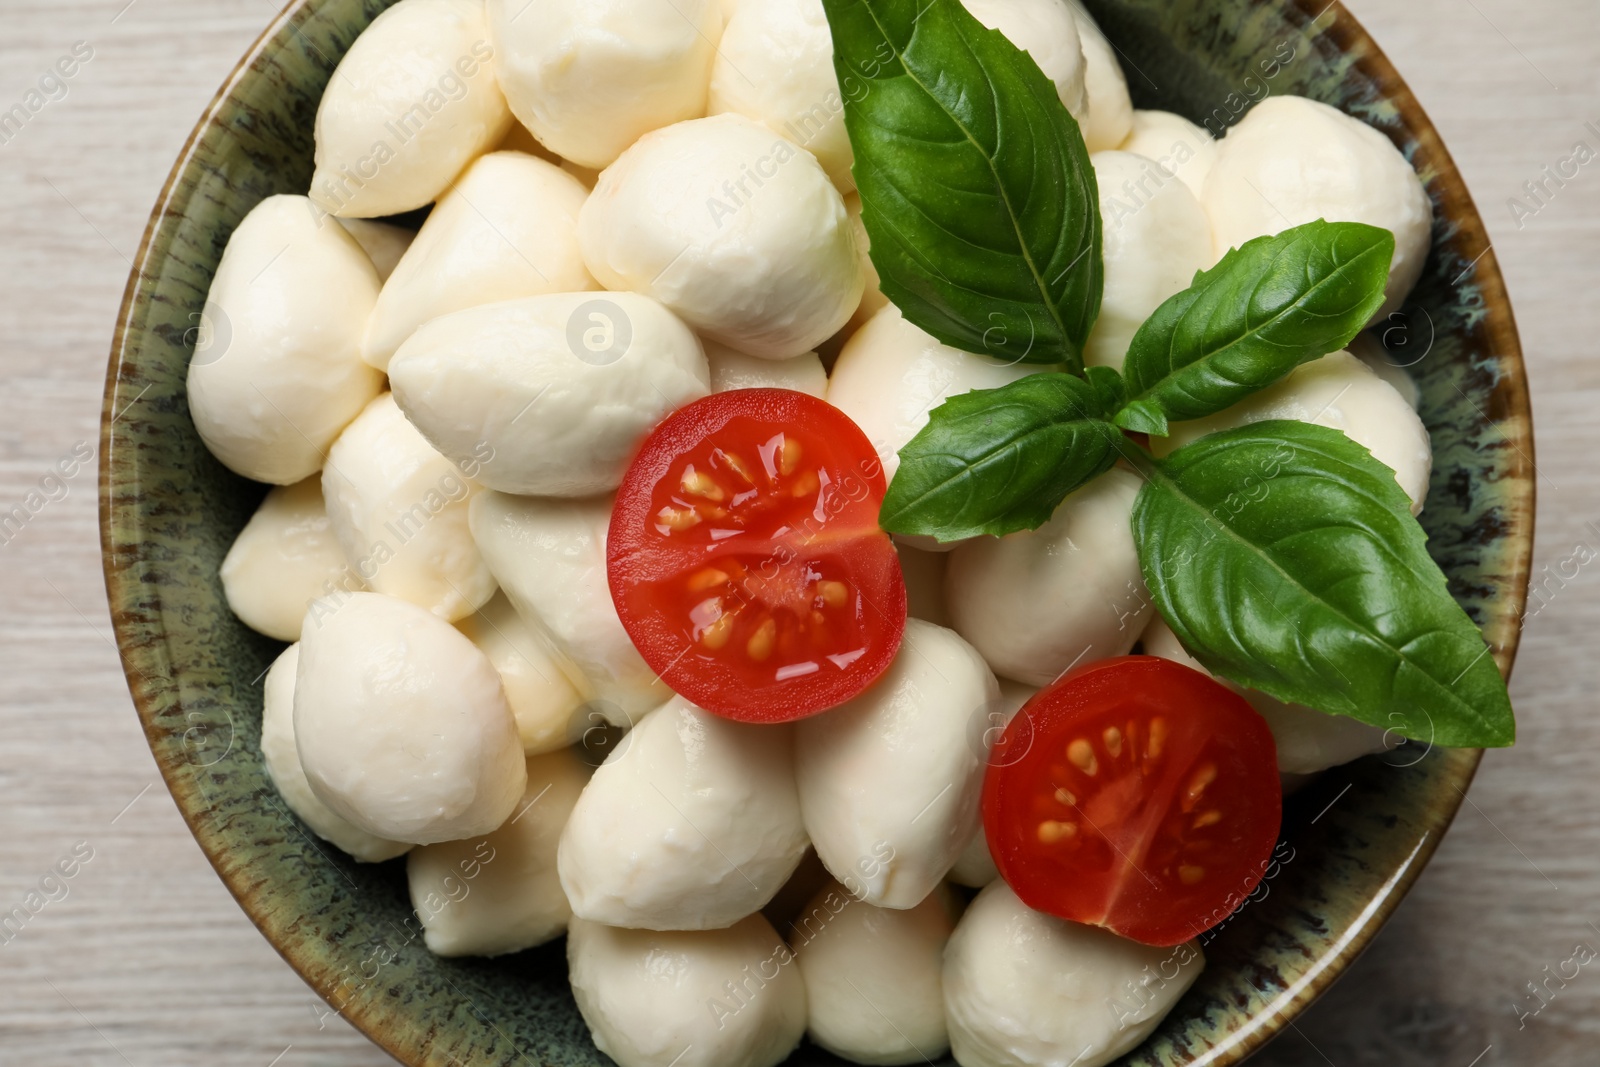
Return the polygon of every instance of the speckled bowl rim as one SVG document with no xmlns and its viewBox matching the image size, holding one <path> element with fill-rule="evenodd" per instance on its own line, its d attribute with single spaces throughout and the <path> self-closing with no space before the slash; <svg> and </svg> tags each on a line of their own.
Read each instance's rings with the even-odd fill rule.
<svg viewBox="0 0 1600 1067">
<path fill-rule="evenodd" d="M 111 426 L 122 408 L 122 367 L 142 289 L 159 274 L 147 269 L 163 240 L 165 226 L 183 216 L 188 200 L 182 181 L 227 102 L 284 28 L 292 24 L 314 0 L 292 0 L 261 33 L 223 83 L 187 139 L 153 208 L 130 274 L 116 324 L 103 399 L 99 472 L 102 561 L 113 626 L 130 691 L 153 753 L 157 753 L 156 699 L 145 666 L 167 659 L 163 645 L 135 645 L 128 606 L 136 595 L 150 595 L 113 551 L 113 520 L 140 517 L 136 507 L 118 508 L 112 493 L 110 473 L 118 462 Z M 1344 54 L 1356 53 L 1355 66 L 1380 87 L 1427 154 L 1448 196 L 1460 208 L 1455 220 L 1465 247 L 1482 250 L 1469 268 L 1488 308 L 1484 328 L 1502 373 L 1497 384 L 1513 433 L 1508 439 L 1530 474 L 1535 469 L 1531 403 L 1515 319 L 1496 257 L 1475 204 L 1437 130 L 1386 55 L 1338 0 L 1287 0 L 1314 22 L 1331 13 L 1334 19 L 1323 31 Z M 1282 1009 L 1254 1018 L 1225 1045 L 1209 1050 L 1194 1062 L 1220 1067 L 1241 1062 L 1262 1048 L 1345 972 L 1387 922 L 1426 865 L 1455 816 L 1483 757 L 1477 749 L 1460 766 L 1453 784 L 1457 796 L 1434 808 L 1415 852 L 1374 902 L 1368 920 L 1309 972 Z M 284 947 L 267 934 L 265 905 L 252 892 L 247 870 L 226 865 L 227 835 L 196 820 L 199 794 L 179 763 L 157 757 L 159 770 L 193 836 L 240 907 L 297 974 L 325 1000 L 333 1000 L 336 983 L 316 981 L 318 970 L 309 950 Z M 1534 477 L 1524 477 L 1510 509 L 1514 522 L 1507 535 L 1517 547 L 1506 589 L 1483 626 L 1501 673 L 1509 678 L 1518 647 L 1533 553 L 1536 486 Z M 389 1030 L 394 1008 L 347 1004 L 340 1013 L 380 1048 L 403 1063 L 405 1050 Z"/>
</svg>

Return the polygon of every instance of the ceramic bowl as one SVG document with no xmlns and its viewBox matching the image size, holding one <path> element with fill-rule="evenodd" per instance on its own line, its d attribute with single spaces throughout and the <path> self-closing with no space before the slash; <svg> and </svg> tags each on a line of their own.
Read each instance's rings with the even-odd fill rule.
<svg viewBox="0 0 1600 1067">
<path fill-rule="evenodd" d="M 338 1012 L 405 1064 L 603 1064 L 568 992 L 562 943 L 491 961 L 439 960 L 426 951 L 408 901 L 402 863 L 360 866 L 313 838 L 277 798 L 258 753 L 263 674 L 280 646 L 247 630 L 227 611 L 217 574 L 222 557 L 264 491 L 228 472 L 203 448 L 188 414 L 183 383 L 209 284 L 228 237 L 245 212 L 269 194 L 306 191 L 311 174 L 313 114 L 336 61 L 385 4 L 377 0 L 295 0 L 252 47 L 197 125 L 155 207 L 127 288 L 110 360 L 102 426 L 101 511 L 104 564 L 112 614 L 135 705 L 166 782 L 200 845 L 251 919 L 285 958 Z M 1265 94 L 1300 93 L 1338 106 L 1384 131 L 1417 166 L 1435 206 L 1434 246 L 1423 280 L 1405 309 L 1381 328 L 1388 350 L 1417 377 L 1436 465 L 1423 522 L 1455 595 L 1486 633 L 1503 672 L 1512 666 L 1527 583 L 1533 531 L 1533 451 L 1528 396 L 1512 313 L 1482 222 L 1439 136 L 1389 61 L 1339 3 L 1236 0 L 1089 0 L 1121 56 L 1136 105 L 1174 110 L 1219 131 Z M 1455 813 L 1482 754 L 1412 745 L 1335 770 L 1291 799 L 1277 864 L 1246 906 L 1207 939 L 1207 971 L 1127 1064 L 1235 1064 L 1260 1047 L 1332 982 L 1372 938 L 1425 865 Z M 836 1063 L 835 1058 L 806 1043 L 790 1063 Z"/>
</svg>

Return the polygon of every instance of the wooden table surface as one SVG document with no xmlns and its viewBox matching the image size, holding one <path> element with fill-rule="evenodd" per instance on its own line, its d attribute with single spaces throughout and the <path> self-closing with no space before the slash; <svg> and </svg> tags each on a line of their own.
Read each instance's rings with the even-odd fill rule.
<svg viewBox="0 0 1600 1067">
<path fill-rule="evenodd" d="M 62 57 L 78 54 L 72 78 L 44 83 L 45 105 L 0 148 L 0 512 L 42 486 L 49 503 L 0 550 L 0 914 L 24 904 L 63 859 L 74 876 L 44 881 L 37 912 L 19 932 L 0 931 L 0 1064 L 252 1067 L 354 1067 L 392 1062 L 322 1005 L 251 926 L 205 861 L 161 784 L 137 724 L 112 643 L 99 567 L 94 466 L 71 462 L 95 445 L 106 354 L 126 275 L 151 205 L 184 138 L 223 77 L 275 12 L 275 0 L 3 0 L 0 4 L 0 112 L 23 100 Z M 1254 1062 L 1285 1067 L 1567 1065 L 1600 1064 L 1600 960 L 1581 967 L 1600 947 L 1599 651 L 1587 636 L 1600 627 L 1600 566 L 1550 579 L 1546 605 L 1529 622 L 1512 688 L 1522 724 L 1517 748 L 1489 755 L 1454 828 L 1397 916 L 1344 980 Z M 1534 213 L 1513 214 L 1509 201 L 1582 141 L 1600 151 L 1600 33 L 1592 0 L 1348 0 L 1400 68 L 1444 135 L 1484 213 L 1520 319 L 1537 412 L 1540 534 L 1535 568 L 1556 565 L 1581 544 L 1599 549 L 1600 352 L 1600 161 L 1590 163 Z"/>
</svg>

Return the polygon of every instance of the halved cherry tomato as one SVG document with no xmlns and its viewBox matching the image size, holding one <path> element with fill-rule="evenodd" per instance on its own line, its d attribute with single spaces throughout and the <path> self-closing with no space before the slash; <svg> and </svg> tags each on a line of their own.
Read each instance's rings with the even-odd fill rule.
<svg viewBox="0 0 1600 1067">
<path fill-rule="evenodd" d="M 1181 664 L 1151 656 L 1128 656 L 1089 664 L 1038 692 L 1013 719 L 996 745 L 984 785 L 982 816 L 991 851 L 1003 878 L 1029 907 L 1073 921 L 1098 925 L 1147 945 L 1178 945 L 1222 921 L 1253 891 L 1268 868 L 1281 823 L 1282 805 L 1274 740 L 1264 720 L 1244 699 L 1205 675 Z"/>
<path fill-rule="evenodd" d="M 906 617 L 906 592 L 896 553 L 876 522 L 886 483 L 875 450 L 860 429 L 838 409 L 809 395 L 783 389 L 748 389 L 715 394 L 681 408 L 651 432 L 625 476 L 613 509 L 607 544 L 608 582 L 623 625 L 648 664 L 677 692 L 708 711 L 745 722 L 779 722 L 804 717 L 844 702 L 859 693 L 887 668 L 900 645 Z"/>
</svg>

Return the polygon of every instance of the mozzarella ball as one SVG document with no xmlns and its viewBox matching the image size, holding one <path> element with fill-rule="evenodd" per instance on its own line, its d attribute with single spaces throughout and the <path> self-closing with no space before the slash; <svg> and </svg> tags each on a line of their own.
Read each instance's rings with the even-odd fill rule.
<svg viewBox="0 0 1600 1067">
<path fill-rule="evenodd" d="M 1103 229 L 1104 286 L 1100 312 L 1085 346 L 1084 357 L 1088 364 L 1121 369 L 1128 346 L 1137 330 L 1165 300 L 1190 286 L 1196 273 L 1211 264 L 1210 228 L 1204 210 L 1188 187 L 1150 159 L 1122 150 L 1095 153 L 1090 159 L 1097 177 Z"/>
<path fill-rule="evenodd" d="M 844 103 L 833 62 L 833 41 L 821 0 L 741 0 L 739 10 L 727 20 L 712 70 L 708 114 L 735 113 L 754 119 L 813 154 L 839 189 L 847 191 L 855 187 L 850 172 L 853 156 L 844 124 Z M 851 99 L 859 99 L 867 86 L 858 79 L 851 80 Z"/>
<path fill-rule="evenodd" d="M 1402 490 L 1411 498 L 1413 515 L 1421 511 L 1428 488 L 1432 457 L 1430 435 L 1415 411 L 1396 390 L 1348 352 L 1339 351 L 1300 366 L 1275 385 L 1254 394 L 1230 408 L 1206 418 L 1171 424 L 1169 437 L 1151 439 L 1156 455 L 1165 455 L 1208 434 L 1265 420 L 1284 419 L 1305 421 L 1342 431 L 1395 473 Z"/>
<path fill-rule="evenodd" d="M 235 540 L 221 564 L 220 577 L 229 607 L 250 628 L 280 641 L 297 641 L 309 602 L 337 590 L 355 591 L 365 586 L 350 568 L 332 531 L 318 479 L 309 478 L 292 486 L 273 487 Z"/>
<path fill-rule="evenodd" d="M 953 928 L 952 903 L 944 890 L 936 890 L 911 909 L 883 909 L 852 898 L 842 886 L 834 883 L 815 895 L 799 918 L 790 939 L 806 989 L 809 1037 L 821 1047 L 860 1065 L 897 1065 L 931 1061 L 948 1049 L 941 985 L 942 952 Z"/>
<path fill-rule="evenodd" d="M 1144 626 L 1150 609 L 1131 529 L 1131 513 L 1141 480 L 1129 471 L 1116 467 L 1068 496 L 1044 526 L 998 538 L 977 538 L 955 550 L 949 566 L 945 589 L 955 629 L 970 641 L 998 674 L 1036 686 L 1047 685 L 1072 666 L 1127 654 Z"/>
<path fill-rule="evenodd" d="M 307 615 L 296 678 L 293 725 L 301 762 L 312 790 L 330 809 L 366 833 L 425 845 L 485 834 L 500 826 L 511 814 L 526 782 L 523 754 L 499 676 L 487 657 L 453 627 L 419 606 L 375 593 L 352 593 L 316 601 Z"/>
<path fill-rule="evenodd" d="M 503 139 L 513 120 L 490 63 L 493 56 L 482 0 L 401 0 L 383 12 L 357 37 L 333 73 L 318 107 L 315 128 L 315 168 L 309 196 L 332 215 L 371 218 L 417 209 L 435 200 L 473 159 Z"/>
<path fill-rule="evenodd" d="M 478 488 L 425 440 L 396 405 L 390 393 L 373 400 L 331 448 L 321 483 L 333 532 L 360 577 L 375 591 L 406 600 L 454 621 L 474 612 L 492 597 L 497 584 L 474 543 L 468 525 L 468 504 Z"/>
<path fill-rule="evenodd" d="M 462 310 L 423 325 L 401 347 L 388 367 L 396 400 L 428 441 L 486 486 L 505 492 L 545 496 L 579 497 L 614 490 L 647 432 L 680 406 L 709 394 L 709 373 L 702 347 L 688 328 L 655 300 L 629 293 L 603 294 L 579 292 L 537 296 Z"/>
<path fill-rule="evenodd" d="M 1373 317 L 1377 322 L 1400 307 L 1420 276 L 1431 243 L 1432 207 L 1420 180 L 1405 157 L 1381 132 L 1325 104 L 1297 96 L 1272 96 L 1255 105 L 1222 140 L 1201 201 L 1211 221 L 1216 257 L 1251 239 L 1317 220 L 1359 222 L 1391 230 L 1397 240 L 1383 307 Z"/>
<path fill-rule="evenodd" d="M 306 824 L 316 836 L 334 845 L 360 862 L 382 862 L 403 854 L 412 848 L 410 844 L 380 838 L 356 827 L 333 811 L 314 794 L 303 769 L 296 744 L 293 715 L 295 684 L 301 646 L 293 644 L 274 661 L 265 678 L 260 746 L 265 767 L 286 806 Z"/>
<path fill-rule="evenodd" d="M 288 486 L 320 471 L 326 451 L 340 432 L 382 388 L 382 376 L 359 359 L 360 338 L 378 293 L 378 278 L 371 262 L 354 237 L 325 217 L 305 197 L 280 195 L 266 198 L 245 216 L 228 241 L 195 329 L 195 349 L 186 375 L 189 410 L 203 443 L 227 468 L 253 480 Z"/>
<path fill-rule="evenodd" d="M 415 231 L 398 226 L 366 219 L 350 218 L 337 218 L 338 223 L 357 241 L 372 263 L 380 282 L 386 282 L 416 236 Z"/>
<path fill-rule="evenodd" d="M 585 697 L 596 700 L 611 721 L 623 726 L 661 704 L 672 693 L 645 663 L 625 631 L 611 599 L 605 564 L 605 540 L 610 519 L 611 499 L 564 501 L 519 497 L 488 491 L 478 495 L 471 510 L 471 530 L 482 554 L 520 616 L 548 636 L 584 682 Z"/>
<path fill-rule="evenodd" d="M 1133 109 L 1126 80 L 1115 49 L 1079 0 L 1062 0 L 1074 10 L 1084 55 L 1084 78 L 1088 115 L 1081 127 L 1088 151 L 1092 153 L 1117 148 L 1126 138 L 1131 129 Z"/>
<path fill-rule="evenodd" d="M 1217 149 L 1215 140 L 1207 130 L 1174 113 L 1156 110 L 1133 110 L 1130 133 L 1119 147 L 1121 151 L 1141 155 L 1152 160 L 1183 183 L 1198 200 L 1202 194 L 1205 181 L 1215 160 Z"/>
<path fill-rule="evenodd" d="M 1000 876 L 988 845 L 985 829 L 981 821 L 947 876 L 954 884 L 981 889 Z M 990 751 L 1016 713 L 1037 692 L 1037 688 L 1001 678 L 999 685 L 999 699 L 991 707 L 985 722 L 981 740 L 985 753 Z"/>
<path fill-rule="evenodd" d="M 870 256 L 870 239 L 862 219 L 862 204 L 859 194 L 852 192 L 844 198 L 856 244 L 864 281 L 863 293 L 856 310 L 844 328 L 847 333 L 853 333 L 891 302 L 882 292 L 880 275 Z"/>
<path fill-rule="evenodd" d="M 576 219 L 587 192 L 576 179 L 547 161 L 517 152 L 496 152 L 479 158 L 442 196 L 378 298 L 365 335 L 363 357 L 374 366 L 386 369 L 395 351 L 423 323 L 458 310 L 529 296 L 597 289 L 583 262 L 576 235 Z"/>
<path fill-rule="evenodd" d="M 1218 681 L 1241 694 L 1265 720 L 1275 740 L 1280 774 L 1287 776 L 1311 775 L 1369 754 L 1386 751 L 1402 742 L 1399 735 L 1349 717 L 1324 713 L 1303 705 L 1284 703 L 1262 693 L 1240 687 L 1224 679 Z M 1208 671 L 1186 651 L 1165 621 L 1156 614 L 1141 638 L 1145 653 L 1178 662 L 1209 675 Z"/>
<path fill-rule="evenodd" d="M 812 352 L 781 360 L 763 359 L 747 355 L 714 341 L 705 341 L 704 347 L 709 366 L 711 392 L 716 393 L 736 389 L 761 388 L 783 388 L 805 393 L 818 398 L 825 397 L 828 381 L 827 374 L 817 354 Z"/>
<path fill-rule="evenodd" d="M 785 359 L 814 349 L 844 325 L 860 302 L 864 281 L 844 202 L 813 156 L 748 117 L 726 114 L 672 126 L 645 136 L 606 169 L 580 214 L 579 235 L 588 268 L 608 289 L 640 292 L 658 299 L 704 335 L 758 358 Z"/>
<path fill-rule="evenodd" d="M 622 1067 L 775 1067 L 798 1045 L 806 1025 L 805 988 L 786 945 L 762 916 L 753 914 L 727 929 L 669 933 L 615 928 L 573 917 L 567 945 L 569 975 L 575 1000 L 597 1047 Z"/>
<path fill-rule="evenodd" d="M 945 1008 L 954 1059 L 963 1067 L 1101 1067 L 1144 1042 L 1205 967 L 1199 944 L 1192 941 L 1172 948 L 1146 947 L 1100 928 L 1065 921 L 1028 909 L 1005 883 L 997 881 L 981 892 L 965 912 L 947 946 L 942 977 Z"/>
<path fill-rule="evenodd" d="M 514 715 L 525 754 L 530 756 L 562 749 L 577 740 L 572 736 L 576 713 L 585 701 L 581 691 L 567 675 L 561 656 L 550 647 L 549 639 L 525 622 L 505 595 L 497 595 L 475 614 L 460 621 L 456 626 L 485 653 L 499 673 L 509 706 Z"/>
<path fill-rule="evenodd" d="M 543 144 L 560 156 L 587 167 L 603 168 L 648 131 L 704 114 L 713 55 L 723 27 L 720 0 L 540 0 L 487 0 L 488 21 L 496 53 L 497 75 L 514 114 Z"/>
<path fill-rule="evenodd" d="M 556 850 L 563 826 L 587 781 L 590 769 L 570 751 L 556 751 L 526 760 L 527 784 L 513 814 L 503 826 L 483 837 L 419 846 L 407 859 L 407 877 L 412 908 L 421 919 L 427 948 L 438 956 L 496 956 L 540 945 L 564 933 L 571 911 L 556 874 Z"/>
<path fill-rule="evenodd" d="M 896 306 L 888 305 L 859 329 L 844 346 L 830 376 L 827 400 L 851 418 L 871 441 L 890 480 L 899 466 L 898 451 L 928 423 L 931 411 L 949 398 L 975 389 L 996 389 L 1034 373 L 1057 370 L 1032 364 L 1006 363 L 991 357 L 964 352 L 943 344 L 906 320 Z"/>
<path fill-rule="evenodd" d="M 1078 23 L 1070 6 L 1062 0 L 962 0 L 963 7 L 984 26 L 1000 32 L 1007 40 L 1030 56 L 1055 86 L 1060 101 L 1081 125 L 1088 120 L 1088 103 L 1086 95 L 1086 60 Z"/>
<path fill-rule="evenodd" d="M 929 551 L 897 541 L 895 547 L 900 562 L 907 594 L 908 616 L 944 627 L 951 626 L 944 594 L 944 586 L 949 554 L 943 551 Z"/>
<path fill-rule="evenodd" d="M 739 723 L 713 716 L 676 696 L 638 724 L 598 770 L 580 799 L 562 836 L 558 860 L 561 882 L 577 916 L 611 925 L 660 930 L 718 929 L 728 926 L 765 906 L 797 868 L 807 845 L 795 783 L 789 730 L 776 726 Z"/>
<path fill-rule="evenodd" d="M 973 726 L 999 694 L 996 679 L 975 650 L 951 630 L 909 618 L 901 647 L 889 669 L 864 692 L 845 704 L 796 724 L 795 767 L 806 830 L 826 867 L 857 897 L 880 907 L 912 908 L 932 892 L 961 853 L 977 826 L 985 756 Z"/>
</svg>

